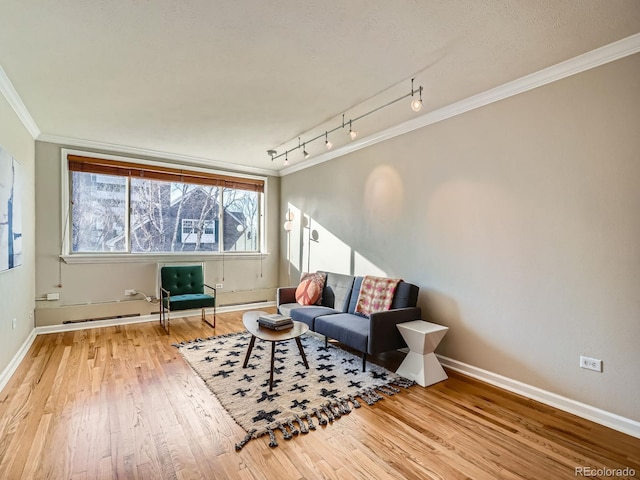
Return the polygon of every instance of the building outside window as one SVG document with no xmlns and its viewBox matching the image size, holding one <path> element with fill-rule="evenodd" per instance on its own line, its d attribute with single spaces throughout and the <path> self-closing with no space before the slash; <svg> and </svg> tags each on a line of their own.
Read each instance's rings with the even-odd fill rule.
<svg viewBox="0 0 640 480">
<path fill-rule="evenodd" d="M 229 176 L 199 171 L 189 172 L 181 170 L 174 172 L 166 168 L 156 169 L 152 166 L 125 162 L 69 155 L 70 191 L 70 253 L 127 253 L 222 252 L 259 252 L 261 247 L 261 226 L 264 180 Z"/>
</svg>

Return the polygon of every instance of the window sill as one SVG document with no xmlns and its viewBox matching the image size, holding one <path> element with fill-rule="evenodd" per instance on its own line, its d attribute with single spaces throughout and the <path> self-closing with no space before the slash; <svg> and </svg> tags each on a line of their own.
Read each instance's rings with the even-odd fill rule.
<svg viewBox="0 0 640 480">
<path fill-rule="evenodd" d="M 158 254 L 86 254 L 60 255 L 60 257 L 66 264 L 98 264 L 121 263 L 177 263 L 187 261 L 191 262 L 195 261 L 200 262 L 227 261 L 255 259 L 265 259 L 270 254 L 267 252 L 245 252 L 209 253 L 202 252 L 194 253 L 190 252 L 188 253 Z"/>
</svg>

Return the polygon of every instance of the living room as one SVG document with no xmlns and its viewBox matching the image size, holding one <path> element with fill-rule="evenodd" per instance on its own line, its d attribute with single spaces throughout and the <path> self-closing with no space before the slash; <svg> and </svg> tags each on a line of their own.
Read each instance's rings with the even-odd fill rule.
<svg viewBox="0 0 640 480">
<path fill-rule="evenodd" d="M 272 98 L 260 77 L 219 113 L 214 127 L 245 129 L 234 122 L 233 109 L 246 100 L 257 112 L 263 134 L 246 155 L 255 163 L 225 162 L 225 150 L 197 154 L 178 149 L 177 136 L 202 146 L 203 129 L 190 137 L 179 124 L 162 148 L 153 146 L 165 134 L 153 131 L 155 124 L 138 133 L 146 142 L 135 143 L 133 133 L 146 115 L 154 116 L 154 103 L 135 102 L 139 86 L 133 84 L 118 106 L 130 104 L 131 112 L 110 110 L 108 97 L 96 97 L 96 108 L 104 108 L 106 121 L 93 114 L 92 130 L 76 121 L 65 132 L 62 120 L 77 117 L 72 92 L 59 90 L 59 101 L 47 86 L 64 83 L 37 66 L 72 54 L 57 46 L 43 57 L 44 35 L 32 33 L 39 41 L 14 43 L 19 28 L 48 26 L 48 35 L 66 45 L 72 40 L 41 16 L 13 5 L 1 21 L 1 65 L 0 144 L 19 163 L 23 179 L 21 266 L 0 272 L 0 386 L 6 387 L 38 337 L 88 326 L 125 324 L 157 318 L 158 306 L 144 297 L 157 295 L 158 264 L 177 261 L 203 261 L 207 282 L 218 286 L 219 316 L 264 306 L 273 309 L 277 287 L 297 284 L 301 272 L 327 271 L 401 278 L 420 287 L 418 302 L 425 320 L 450 327 L 437 352 L 445 367 L 623 433 L 631 445 L 640 435 L 640 378 L 637 374 L 640 306 L 638 299 L 640 252 L 638 129 L 640 122 L 640 11 L 635 3 L 599 1 L 579 13 L 567 4 L 533 8 L 543 21 L 514 18 L 497 37 L 505 51 L 470 63 L 453 60 L 455 34 L 438 50 L 435 46 L 403 71 L 387 73 L 387 84 L 368 84 L 364 98 L 357 86 L 325 87 L 337 77 L 328 76 L 291 94 L 299 105 L 313 87 L 319 92 L 346 89 L 327 100 L 330 115 L 318 106 L 297 115 L 290 99 Z M 74 253 L 69 220 L 68 154 L 179 167 L 263 181 L 260 240 L 252 251 L 226 251 L 205 255 L 85 255 Z M 352 118 L 414 90 L 409 81 L 414 73 L 425 107 L 416 114 L 402 101 L 353 123 L 359 137 L 348 141 L 349 125 L 326 138 L 335 143 L 333 150 L 325 150 L 325 137 L 298 148 L 305 141 Z M 482 18 L 494 27 L 526 7 L 499 3 L 508 10 L 499 15 L 495 4 Z M 101 63 L 94 58 L 71 72 L 96 82 L 90 70 Z M 542 45 L 506 35 L 521 31 L 536 37 L 553 33 Z M 581 355 L 603 361 L 599 372 L 580 368 Z M 365 56 L 357 66 L 369 63 L 371 71 L 387 68 Z M 187 320 L 175 319 L 176 334 L 188 333 Z M 437 75 L 467 68 L 454 82 Z M 473 15 L 460 17 L 459 29 L 473 24 Z M 214 334 L 199 325 L 193 336 Z M 275 75 L 288 76 L 289 69 L 277 66 Z M 33 57 L 21 63 L 20 48 Z M 379 10 L 368 17 L 382 23 Z M 419 35 L 417 21 L 407 31 Z M 189 89 L 180 85 L 168 97 Z M 331 68 L 347 69 L 348 60 Z M 241 68 L 232 77 L 242 83 Z M 292 213 L 290 230 L 282 227 Z M 338 24 L 347 31 L 347 17 Z"/>
</svg>

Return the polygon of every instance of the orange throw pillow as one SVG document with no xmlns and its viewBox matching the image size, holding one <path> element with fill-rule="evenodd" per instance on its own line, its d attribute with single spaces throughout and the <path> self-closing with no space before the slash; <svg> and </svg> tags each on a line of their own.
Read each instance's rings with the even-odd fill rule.
<svg viewBox="0 0 640 480">
<path fill-rule="evenodd" d="M 302 305 L 313 305 L 318 299 L 321 293 L 318 283 L 310 279 L 306 279 L 301 282 L 298 286 L 295 293 L 295 297 L 297 302 Z"/>
</svg>

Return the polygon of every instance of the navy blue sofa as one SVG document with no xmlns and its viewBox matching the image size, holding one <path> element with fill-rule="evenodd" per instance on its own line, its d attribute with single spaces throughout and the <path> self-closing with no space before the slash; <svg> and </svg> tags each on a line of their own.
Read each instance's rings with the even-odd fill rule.
<svg viewBox="0 0 640 480">
<path fill-rule="evenodd" d="M 354 313 L 363 277 L 325 272 L 327 276 L 323 290 L 321 304 L 305 306 L 298 304 L 295 299 L 296 287 L 282 287 L 277 290 L 277 305 L 279 313 L 290 316 L 294 320 L 306 323 L 312 331 L 325 336 L 325 342 L 329 337 L 362 353 L 363 363 L 363 371 L 365 371 L 367 354 L 372 355 L 407 347 L 395 324 L 421 319 L 421 309 L 416 306 L 419 289 L 416 285 L 401 281 L 397 286 L 390 310 L 371 313 L 369 318 Z"/>
</svg>

